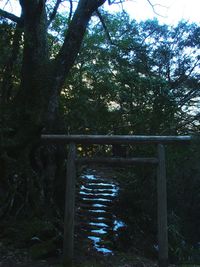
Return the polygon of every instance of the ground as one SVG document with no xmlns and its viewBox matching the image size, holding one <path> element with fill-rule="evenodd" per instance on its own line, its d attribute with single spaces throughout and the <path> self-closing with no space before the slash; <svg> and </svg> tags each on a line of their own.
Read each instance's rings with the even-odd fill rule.
<svg viewBox="0 0 200 267">
<path fill-rule="evenodd" d="M 122 252 L 116 252 L 114 256 L 104 256 L 98 253 L 92 249 L 92 245 L 88 245 L 84 247 L 79 239 L 75 245 L 76 248 L 75 253 L 75 262 L 74 267 L 158 267 L 156 260 L 147 259 L 136 251 Z M 4 235 L 0 231 L 0 267 L 62 267 L 61 262 L 61 253 L 56 256 L 52 259 L 51 255 L 46 256 L 41 259 L 33 260 L 31 256 L 31 245 L 27 246 L 27 249 L 24 248 L 24 242 L 22 248 L 18 248 L 21 246 L 18 238 L 21 236 L 21 232 L 16 235 L 14 239 L 12 234 L 12 239 L 9 240 L 7 237 L 3 240 Z M 179 265 L 179 267 L 200 267 L 200 265 Z M 110 174 L 107 169 L 107 177 L 113 177 L 113 173 Z M 18 229 L 16 225 L 14 225 L 14 230 Z M 15 245 L 14 246 L 14 241 L 18 241 Z M 106 174 L 104 169 L 103 174 Z M 97 173 L 100 175 L 102 173 Z M 19 230 L 21 229 L 19 226 Z"/>
<path fill-rule="evenodd" d="M 76 252 L 75 257 L 75 262 L 74 267 L 158 267 L 157 262 L 152 260 L 147 259 L 133 253 L 118 252 L 113 256 L 104 256 L 100 254 L 95 253 L 92 251 L 85 254 L 80 252 Z M 30 256 L 29 250 L 24 249 L 17 249 L 11 246 L 4 246 L 2 242 L 0 242 L 0 267 L 62 267 L 61 261 L 61 257 L 54 258 L 50 257 L 40 260 L 32 260 Z M 175 266 L 184 267 L 200 267 L 200 265 L 196 264 L 184 265 L 170 265 L 170 267 L 177 267 Z"/>
<path fill-rule="evenodd" d="M 90 256 L 88 252 L 85 256 L 78 252 L 75 256 L 76 261 L 74 267 L 157 267 L 156 262 L 152 261 L 136 255 L 125 253 L 119 253 L 113 256 L 103 256 L 99 254 L 92 253 Z M 18 249 L 11 247 L 6 247 L 0 242 L 0 267 L 62 267 L 61 262 L 61 258 L 48 258 L 41 260 L 34 261 L 30 258 L 29 251 L 24 249 Z"/>
</svg>

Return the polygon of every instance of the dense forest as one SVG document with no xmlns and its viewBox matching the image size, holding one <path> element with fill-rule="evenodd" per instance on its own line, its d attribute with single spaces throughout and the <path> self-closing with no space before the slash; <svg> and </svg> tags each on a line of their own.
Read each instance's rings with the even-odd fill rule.
<svg viewBox="0 0 200 267">
<path fill-rule="evenodd" d="M 20 17 L 0 9 L 0 213 L 1 237 L 8 246 L 11 242 L 16 247 L 29 247 L 36 258 L 62 248 L 62 238 L 64 203 L 64 190 L 66 167 L 67 146 L 41 143 L 41 134 L 168 135 L 188 135 L 197 136 L 191 145 L 167 145 L 167 169 L 169 252 L 171 262 L 183 262 L 200 263 L 200 212 L 200 171 L 199 167 L 200 147 L 198 136 L 199 132 L 200 66 L 200 25 L 181 20 L 176 26 L 161 25 L 156 19 L 136 22 L 125 12 L 110 14 L 101 7 L 106 0 L 90 0 L 68 1 L 68 13 L 58 10 L 63 1 L 19 0 L 22 12 Z M 155 170 L 150 167 L 139 167 L 114 169 L 113 172 L 121 188 L 118 201 L 115 208 L 127 226 L 126 231 L 121 233 L 113 246 L 116 250 L 124 252 L 135 251 L 145 257 L 155 259 L 157 253 L 154 247 L 157 238 L 156 213 L 156 193 Z M 112 149 L 99 146 L 78 146 L 79 155 L 99 155 L 109 156 L 113 153 Z M 155 146 L 128 146 L 125 155 L 155 155 Z M 39 245 L 39 251 L 45 248 L 45 253 L 38 253 L 37 246 L 30 241 L 35 235 L 45 242 Z M 124 153 L 124 147 L 120 147 L 117 152 Z"/>
</svg>

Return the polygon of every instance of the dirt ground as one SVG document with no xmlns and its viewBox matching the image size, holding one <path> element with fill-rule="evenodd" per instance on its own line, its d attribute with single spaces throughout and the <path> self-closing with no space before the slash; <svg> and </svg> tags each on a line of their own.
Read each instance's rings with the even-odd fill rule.
<svg viewBox="0 0 200 267">
<path fill-rule="evenodd" d="M 84 258 L 84 255 L 76 257 L 74 267 L 156 267 L 158 266 L 156 262 L 137 256 L 129 254 L 122 253 L 117 255 L 111 256 L 105 256 L 97 254 L 89 256 L 89 258 L 87 254 Z M 0 252 L 0 267 L 62 267 L 61 259 L 51 258 L 40 260 L 35 261 L 31 260 L 27 252 L 25 251 L 8 251 L 2 256 L 2 249 Z"/>
</svg>

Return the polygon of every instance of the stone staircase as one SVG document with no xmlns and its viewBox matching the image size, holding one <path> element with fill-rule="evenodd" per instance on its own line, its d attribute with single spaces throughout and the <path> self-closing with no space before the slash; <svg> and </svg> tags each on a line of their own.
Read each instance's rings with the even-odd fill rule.
<svg viewBox="0 0 200 267">
<path fill-rule="evenodd" d="M 122 222 L 116 220 L 116 217 L 113 213 L 113 202 L 116 198 L 118 194 L 119 188 L 118 184 L 112 180 L 98 175 L 95 171 L 90 170 L 85 174 L 81 176 L 81 184 L 79 194 L 79 204 L 78 213 L 79 219 L 81 226 L 81 230 L 88 239 L 92 242 L 95 249 L 99 252 L 106 254 L 113 254 L 112 248 L 107 245 L 112 243 L 112 239 L 116 233 L 117 229 L 124 226 Z"/>
</svg>

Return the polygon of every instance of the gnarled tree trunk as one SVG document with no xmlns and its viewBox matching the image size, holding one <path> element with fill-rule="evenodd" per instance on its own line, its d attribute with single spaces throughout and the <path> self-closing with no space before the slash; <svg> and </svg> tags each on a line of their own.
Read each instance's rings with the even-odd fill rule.
<svg viewBox="0 0 200 267">
<path fill-rule="evenodd" d="M 2 132 L 0 142 L 1 152 L 1 167 L 6 165 L 7 172 L 2 179 L 1 184 L 7 185 L 3 188 L 11 186 L 12 206 L 16 198 L 20 204 L 17 204 L 18 211 L 21 209 L 26 201 L 33 204 L 35 199 L 42 196 L 42 191 L 40 179 L 38 179 L 38 174 L 32 167 L 35 155 L 33 152 L 37 146 L 40 139 L 41 132 L 52 132 L 54 129 L 54 124 L 58 108 L 59 98 L 64 82 L 75 61 L 77 55 L 80 49 L 83 38 L 89 21 L 92 15 L 106 0 L 79 0 L 76 10 L 67 29 L 65 38 L 62 46 L 58 54 L 54 59 L 50 59 L 49 54 L 47 35 L 49 22 L 46 10 L 46 0 L 19 0 L 22 9 L 21 18 L 0 9 L 0 16 L 12 20 L 20 27 L 23 33 L 23 45 L 22 50 L 23 56 L 21 74 L 19 88 L 15 97 L 8 103 L 10 112 L 7 117 L 9 118 L 6 122 L 12 130 L 11 133 Z M 57 0 L 55 7 L 49 18 L 52 20 L 59 5 L 62 0 Z M 10 198 L 8 193 L 6 199 Z"/>
</svg>

